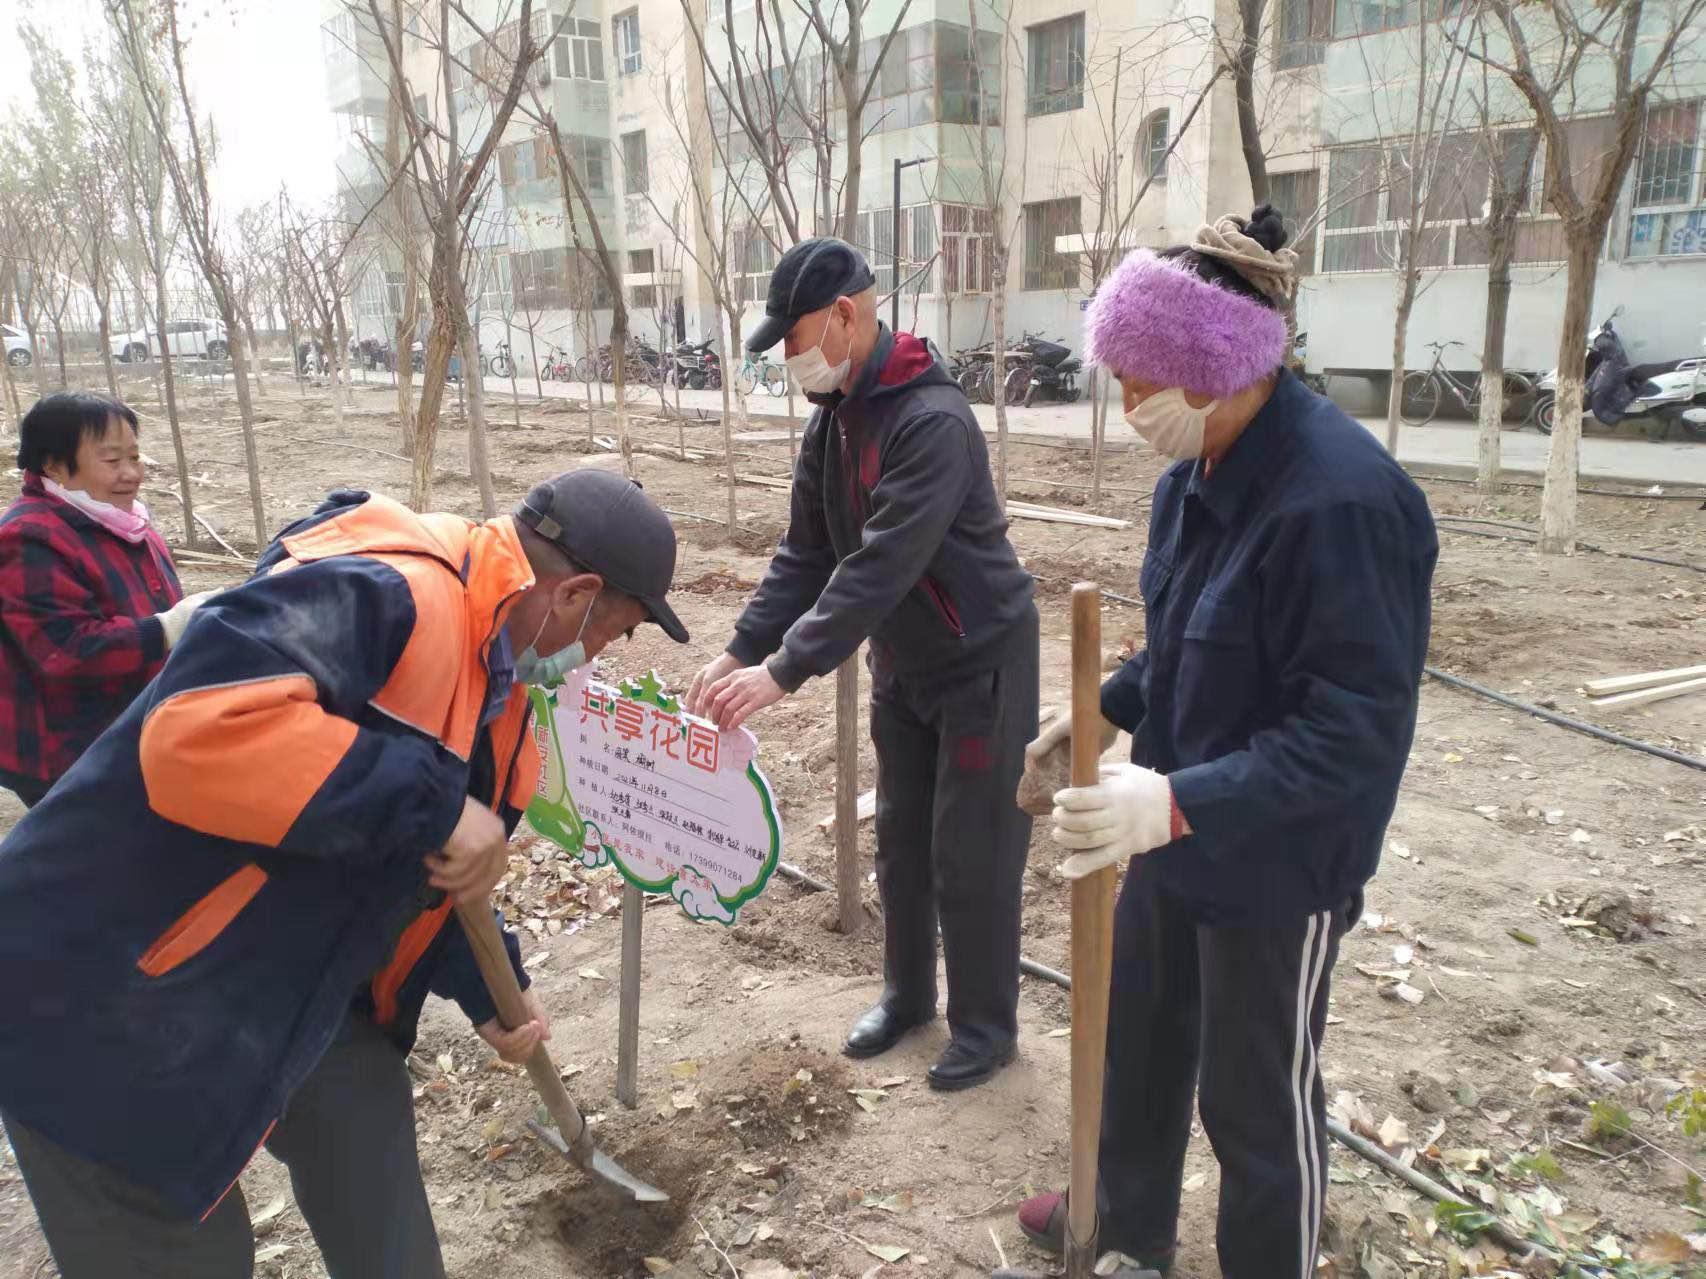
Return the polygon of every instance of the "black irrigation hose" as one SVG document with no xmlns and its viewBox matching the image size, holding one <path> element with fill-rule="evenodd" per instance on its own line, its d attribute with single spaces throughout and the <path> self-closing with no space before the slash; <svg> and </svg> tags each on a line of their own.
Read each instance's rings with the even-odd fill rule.
<svg viewBox="0 0 1706 1279">
<path fill-rule="evenodd" d="M 1529 538 L 1511 537 L 1504 534 L 1475 529 L 1447 527 L 1444 531 L 1533 545 L 1538 535 L 1535 531 L 1516 524 L 1461 516 L 1435 515 L 1436 526 L 1442 521 L 1460 521 L 1513 529 L 1532 534 Z M 1702 573 L 1706 573 L 1706 566 L 1637 553 L 1610 549 L 1583 542 L 1576 542 L 1579 549 L 1594 553 Z"/>
<path fill-rule="evenodd" d="M 1635 490 L 1617 490 L 1597 488 L 1578 487 L 1577 492 L 1581 494 L 1655 501 L 1685 501 L 1706 498 L 1706 492 L 1666 492 L 1657 494 Z M 1413 479 L 1435 482 L 1474 485 L 1479 481 L 1471 477 L 1434 474 L 1406 469 Z M 1499 484 L 1500 489 L 1521 489 L 1531 491 L 1542 491 L 1543 484 L 1504 479 L 1500 479 Z"/>
<path fill-rule="evenodd" d="M 1620 746 L 1706 772 L 1706 759 L 1656 745 L 1597 726 L 1500 693 L 1495 690 L 1431 666 L 1425 666 L 1425 674 L 1447 685 L 1488 699 L 1556 725 Z"/>
</svg>

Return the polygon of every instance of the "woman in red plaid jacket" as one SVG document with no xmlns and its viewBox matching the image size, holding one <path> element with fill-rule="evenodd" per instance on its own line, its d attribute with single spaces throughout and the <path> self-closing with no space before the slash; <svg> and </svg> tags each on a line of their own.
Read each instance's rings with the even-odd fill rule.
<svg viewBox="0 0 1706 1279">
<path fill-rule="evenodd" d="M 135 411 L 117 401 L 88 393 L 64 393 L 40 399 L 22 419 L 17 464 L 23 475 L 23 490 L 0 517 L 0 783 L 13 791 L 32 808 L 153 677 L 203 596 L 184 597 L 168 550 L 137 496 L 144 477 Z"/>
</svg>

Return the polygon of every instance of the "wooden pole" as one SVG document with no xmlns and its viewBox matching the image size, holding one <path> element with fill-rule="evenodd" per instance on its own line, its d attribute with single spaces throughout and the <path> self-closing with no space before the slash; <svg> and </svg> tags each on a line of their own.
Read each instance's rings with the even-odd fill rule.
<svg viewBox="0 0 1706 1279">
<path fill-rule="evenodd" d="M 1066 1243 L 1066 1279 L 1089 1279 L 1097 1259 L 1097 1175 L 1111 970 L 1115 868 L 1109 867 L 1073 882 L 1071 889 L 1071 1160 Z M 1101 747 L 1099 698 L 1101 681 L 1100 588 L 1094 583 L 1075 584 L 1072 595 L 1072 701 L 1071 784 L 1076 787 L 1097 783 Z"/>
<path fill-rule="evenodd" d="M 637 1066 L 641 977 L 644 892 L 625 880 L 622 898 L 622 950 L 620 980 L 618 1052 L 615 1095 L 621 1104 L 630 1109 L 637 1106 Z"/>
<path fill-rule="evenodd" d="M 839 932 L 850 937 L 858 933 L 862 925 L 863 915 L 858 837 L 857 801 L 859 790 L 859 683 L 857 652 L 838 668 L 836 679 L 837 773 L 836 808 L 836 887 L 838 902 Z"/>
</svg>

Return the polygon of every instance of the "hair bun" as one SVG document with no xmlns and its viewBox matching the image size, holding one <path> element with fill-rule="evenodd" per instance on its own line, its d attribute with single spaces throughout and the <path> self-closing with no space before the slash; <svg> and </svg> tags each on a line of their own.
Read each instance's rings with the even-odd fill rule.
<svg viewBox="0 0 1706 1279">
<path fill-rule="evenodd" d="M 1265 203 L 1256 208 L 1243 226 L 1243 233 L 1255 240 L 1270 252 L 1276 252 L 1286 244 L 1290 238 L 1282 214 L 1271 204 Z"/>
</svg>

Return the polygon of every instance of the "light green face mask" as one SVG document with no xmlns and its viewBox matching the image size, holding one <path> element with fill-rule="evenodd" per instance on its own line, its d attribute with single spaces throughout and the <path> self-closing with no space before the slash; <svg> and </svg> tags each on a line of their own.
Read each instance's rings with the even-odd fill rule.
<svg viewBox="0 0 1706 1279">
<path fill-rule="evenodd" d="M 555 687 L 563 682 L 569 674 L 586 664 L 588 660 L 582 638 L 597 599 L 596 594 L 593 603 L 588 606 L 575 640 L 563 648 L 543 658 L 536 651 L 535 644 L 550 620 L 547 614 L 533 640 L 515 659 L 515 677 L 520 682 L 547 688 Z"/>
</svg>

